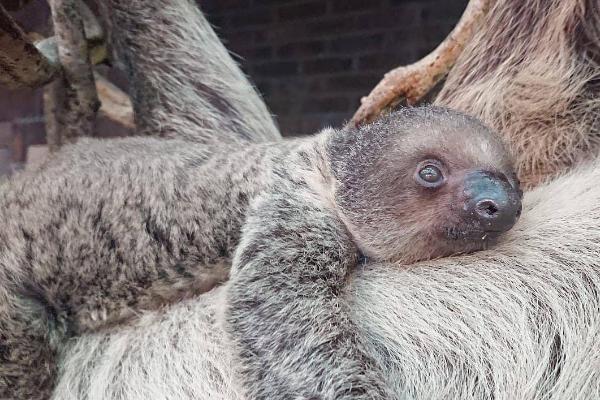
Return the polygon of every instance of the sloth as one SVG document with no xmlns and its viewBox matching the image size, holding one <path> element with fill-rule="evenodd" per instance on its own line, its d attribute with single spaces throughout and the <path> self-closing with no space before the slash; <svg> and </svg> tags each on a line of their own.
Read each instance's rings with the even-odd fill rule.
<svg viewBox="0 0 600 400">
<path fill-rule="evenodd" d="M 598 161 L 527 194 L 523 219 L 489 251 L 408 265 L 384 262 L 361 264 L 349 282 L 347 300 L 362 337 L 398 397 L 408 399 L 599 398 L 596 350 L 600 301 L 598 212 L 600 166 Z M 562 173 L 581 156 L 594 158 L 597 152 L 598 112 L 597 58 L 588 55 L 598 54 L 599 2 L 588 0 L 537 0 L 530 2 L 504 0 L 496 2 L 453 68 L 436 103 L 474 115 L 502 133 L 514 152 L 521 182 L 528 186 L 549 176 L 548 172 Z M 94 2 L 105 9 L 112 45 L 128 74 L 139 133 L 183 139 L 202 144 L 276 141 L 282 138 L 262 100 L 246 79 L 195 4 L 186 0 L 100 1 Z M 159 312 L 152 312 L 116 330 L 86 334 L 67 342 L 55 399 L 110 399 L 183 398 L 239 399 L 231 345 L 225 339 L 220 317 L 228 284 Z M 160 176 L 160 163 L 173 164 L 173 143 L 132 140 L 128 151 L 141 159 L 132 164 Z M 68 156 L 77 159 L 93 156 L 109 164 L 121 155 L 120 141 L 110 145 L 80 146 Z M 328 334 L 327 326 L 314 327 L 314 336 L 300 343 L 312 344 Z M 305 368 L 315 368 L 307 358 Z"/>
<path fill-rule="evenodd" d="M 347 275 L 361 259 L 415 261 L 483 249 L 514 225 L 521 211 L 521 194 L 509 154 L 498 137 L 477 120 L 448 109 L 429 107 L 402 110 L 362 128 L 327 129 L 313 137 L 239 147 L 210 148 L 176 140 L 164 141 L 148 138 L 134 138 L 104 142 L 88 140 L 67 148 L 36 174 L 25 173 L 8 182 L 0 194 L 0 343 L 0 398 L 41 399 L 50 397 L 56 373 L 56 355 L 65 339 L 130 321 L 138 313 L 200 293 L 228 278 L 232 264 L 227 313 L 228 333 L 239 351 L 240 375 L 250 398 L 324 397 L 329 398 L 385 398 L 387 392 L 370 358 L 361 344 L 341 298 Z M 311 326 L 329 326 L 329 335 L 302 346 L 296 344 L 310 336 Z M 306 357 L 318 360 L 319 369 L 303 368 Z M 312 388 L 303 384 L 305 378 L 319 383 Z"/>
<path fill-rule="evenodd" d="M 249 212 L 233 262 L 225 312 L 227 330 L 235 345 L 242 390 L 248 399 L 385 399 L 394 398 L 361 340 L 343 297 L 348 275 L 363 257 L 373 261 L 413 262 L 483 249 L 514 225 L 521 213 L 521 193 L 511 159 L 499 139 L 486 127 L 474 119 L 450 110 L 432 107 L 403 110 L 365 127 L 353 130 L 324 132 L 315 142 L 306 142 L 295 152 L 278 162 L 271 184 L 257 199 Z"/>
</svg>

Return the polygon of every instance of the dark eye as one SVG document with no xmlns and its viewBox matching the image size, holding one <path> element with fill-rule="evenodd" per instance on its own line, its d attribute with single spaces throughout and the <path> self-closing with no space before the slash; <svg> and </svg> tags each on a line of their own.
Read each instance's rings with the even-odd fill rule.
<svg viewBox="0 0 600 400">
<path fill-rule="evenodd" d="M 417 182 L 423 186 L 432 188 L 440 186 L 444 181 L 444 176 L 440 168 L 436 165 L 430 162 L 425 162 L 420 164 L 417 170 L 416 178 Z"/>
</svg>

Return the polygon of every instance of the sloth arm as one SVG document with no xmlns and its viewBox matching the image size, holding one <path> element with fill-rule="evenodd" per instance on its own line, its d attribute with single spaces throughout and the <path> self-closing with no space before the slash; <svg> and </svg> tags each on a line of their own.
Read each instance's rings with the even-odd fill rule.
<svg viewBox="0 0 600 400">
<path fill-rule="evenodd" d="M 390 399 L 378 369 L 360 342 L 356 328 L 349 316 L 348 307 L 343 298 L 348 273 L 357 263 L 357 251 L 346 230 L 331 208 L 323 205 L 320 200 L 303 185 L 289 182 L 272 186 L 276 189 L 260 197 L 250 214 L 242 234 L 242 239 L 234 259 L 228 295 L 226 319 L 230 337 L 235 344 L 240 362 L 239 370 L 248 398 L 281 400 L 294 398 L 311 399 Z"/>
</svg>

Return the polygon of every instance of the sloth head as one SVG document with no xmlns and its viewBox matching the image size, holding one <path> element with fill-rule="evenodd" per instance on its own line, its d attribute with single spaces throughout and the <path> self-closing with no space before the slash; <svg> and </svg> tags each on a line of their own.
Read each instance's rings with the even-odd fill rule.
<svg viewBox="0 0 600 400">
<path fill-rule="evenodd" d="M 497 135 L 476 119 L 455 111 L 437 107 L 407 108 L 384 117 L 373 123 L 357 128 L 350 128 L 337 132 L 326 145 L 335 179 L 335 202 L 339 213 L 361 251 L 367 256 L 380 259 L 410 262 L 483 249 L 514 225 L 520 216 L 522 195 L 510 155 Z"/>
</svg>

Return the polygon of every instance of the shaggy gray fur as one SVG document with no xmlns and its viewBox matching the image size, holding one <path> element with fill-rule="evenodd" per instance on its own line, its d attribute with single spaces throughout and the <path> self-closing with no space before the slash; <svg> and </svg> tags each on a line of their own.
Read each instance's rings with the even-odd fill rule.
<svg viewBox="0 0 600 400">
<path fill-rule="evenodd" d="M 355 264 L 358 250 L 368 249 L 375 258 L 411 260 L 482 248 L 486 241 L 444 238 L 445 228 L 468 229 L 452 206 L 457 200 L 453 192 L 464 193 L 463 182 L 471 171 L 486 170 L 509 177 L 515 175 L 502 145 L 480 122 L 437 107 L 402 111 L 369 126 L 345 131 L 327 130 L 313 138 L 249 146 L 209 148 L 180 141 L 137 138 L 105 142 L 87 140 L 66 148 L 39 171 L 16 176 L 0 194 L 0 315 L 0 398 L 47 398 L 54 376 L 54 352 L 58 351 L 64 338 L 128 322 L 141 310 L 148 310 L 206 291 L 227 278 L 233 252 L 250 206 L 251 210 L 233 266 L 235 274 L 228 308 L 232 334 L 239 349 L 242 372 L 251 398 L 284 399 L 299 393 L 333 399 L 387 397 L 369 356 L 361 348 L 340 296 L 348 272 Z M 436 156 L 448 164 L 447 188 L 439 192 L 422 191 L 412 178 L 419 160 Z M 368 221 L 389 226 L 384 235 L 369 226 Z M 381 204 L 377 212 L 364 206 L 376 201 Z M 386 239 L 396 245 L 377 246 Z M 274 355 L 289 362 L 275 363 Z M 453 146 L 463 139 L 469 146 Z M 359 181 L 364 191 L 353 188 Z M 312 358 L 318 369 L 305 361 Z"/>
<path fill-rule="evenodd" d="M 591 400 L 600 398 L 600 264 L 599 193 L 596 183 L 600 178 L 600 164 L 593 163 L 525 195 L 523 217 L 494 249 L 469 255 L 413 265 L 370 265 L 354 274 L 348 299 L 362 338 L 384 373 L 389 386 L 403 399 Z M 64 400 L 93 400 L 196 399 L 243 400 L 234 372 L 231 346 L 224 339 L 221 316 L 226 289 L 221 287 L 199 298 L 172 306 L 167 312 L 145 313 L 141 321 L 109 334 L 88 335 L 74 342 L 66 354 L 61 379 L 54 398 Z"/>
<path fill-rule="evenodd" d="M 98 2 L 111 36 L 114 53 L 128 73 L 138 133 L 156 136 L 173 137 L 208 144 L 245 141 L 260 142 L 280 139 L 280 135 L 264 103 L 222 44 L 194 2 L 187 0 L 150 1 L 144 0 L 107 0 Z"/>
<path fill-rule="evenodd" d="M 148 138 L 131 138 L 106 142 L 86 140 L 64 149 L 41 170 L 15 176 L 0 194 L 0 326 L 0 398 L 30 399 L 47 398 L 54 376 L 54 355 L 64 338 L 127 321 L 139 310 L 148 309 L 206 290 L 227 278 L 232 250 L 239 240 L 239 232 L 248 203 L 265 184 L 270 171 L 269 158 L 262 162 L 267 152 L 260 146 L 235 153 L 236 148 L 207 155 L 207 148 L 176 140 L 166 141 Z M 274 157 L 294 144 L 283 142 L 270 148 L 269 156 Z"/>
<path fill-rule="evenodd" d="M 260 400 L 313 399 L 388 399 L 393 398 L 360 338 L 342 297 L 348 273 L 356 268 L 358 254 L 367 254 L 370 259 L 412 261 L 485 248 L 488 232 L 463 211 L 466 193 L 470 190 L 469 178 L 476 170 L 499 174 L 516 197 L 515 183 L 507 180 L 515 176 L 511 161 L 499 140 L 479 122 L 458 113 L 436 108 L 402 110 L 363 128 L 340 131 L 325 131 L 290 155 L 276 162 L 271 187 L 258 197 L 248 216 L 233 263 L 230 289 L 227 304 L 228 331 L 237 351 L 240 375 L 247 398 Z M 447 184 L 437 189 L 426 189 L 415 182 L 414 176 L 421 161 L 433 158 L 443 160 Z M 458 238 L 448 232 L 460 232 Z"/>
<path fill-rule="evenodd" d="M 411 267 L 387 264 L 380 268 L 369 266 L 354 276 L 349 301 L 361 335 L 383 370 L 390 387 L 409 398 L 420 399 L 595 399 L 600 398 L 598 342 L 600 298 L 598 255 L 600 202 L 597 186 L 600 170 L 596 163 L 526 195 L 524 216 L 499 249 Z M 224 288 L 220 288 L 162 311 L 143 313 L 141 319 L 127 326 L 99 334 L 87 334 L 68 342 L 61 356 L 60 380 L 53 398 L 69 400 L 130 399 L 241 399 L 233 373 L 232 352 L 221 328 Z M 185 50 L 192 42 L 165 29 L 150 42 L 141 35 L 135 52 L 152 52 L 176 74 L 177 62 L 184 61 L 190 74 L 207 63 L 201 45 L 191 54 Z M 530 113 L 528 107 L 510 107 L 510 117 L 518 126 L 548 118 L 562 128 L 563 113 L 569 114 L 570 102 L 561 102 L 556 110 L 545 107 L 546 102 L 535 102 L 544 105 Z M 187 109 L 194 120 L 201 120 L 207 102 L 189 102 L 182 107 L 165 107 L 157 114 L 168 121 L 168 114 Z M 557 51 L 550 61 L 535 51 L 519 53 L 525 61 L 539 54 L 544 66 L 573 65 L 571 52 Z M 475 108 L 493 97 L 500 108 L 507 96 L 488 84 L 469 105 Z M 564 0 L 574 6 L 565 19 L 579 19 L 596 4 L 595 0 Z M 220 140 L 230 134 L 248 138 L 248 131 L 199 130 L 199 140 Z M 252 114 L 236 113 L 239 122 L 217 121 L 217 126 L 261 125 L 265 120 Z M 144 19 L 150 26 L 166 18 L 158 7 L 147 13 L 142 6 L 134 8 L 140 15 L 121 14 Z M 152 76 L 166 81 L 167 96 L 188 94 L 191 86 L 181 85 L 164 74 Z M 200 26 L 200 14 L 191 8 L 191 13 L 174 17 L 187 21 L 187 29 Z M 530 80 L 524 88 L 556 87 L 554 76 L 546 74 L 540 85 Z M 171 58 L 160 57 L 160 41 L 183 42 L 178 48 L 169 45 Z M 188 0 L 169 1 L 169 11 L 190 10 Z M 552 21 L 537 24 L 540 46 L 545 42 L 544 30 L 554 30 Z M 199 79 L 219 80 L 219 61 L 208 70 Z M 570 23 L 563 32 L 568 41 L 584 30 Z M 532 141 L 548 133 L 547 125 L 527 132 Z M 564 81 L 568 92 L 583 85 L 579 77 Z M 183 124 L 183 135 L 193 138 L 198 124 Z M 474 64 L 470 71 L 486 76 L 486 64 Z M 553 148 L 554 141 L 541 141 L 540 152 Z M 529 43 L 531 37 L 518 31 L 513 36 Z M 494 34 L 484 45 L 497 50 Z M 535 8 L 544 16 L 544 0 L 539 0 Z M 247 102 L 261 101 L 250 92 Z M 204 34 L 202 29 L 187 34 L 197 37 Z M 226 52 L 218 52 L 226 57 L 221 62 L 232 63 Z M 205 46 L 221 46 L 213 35 L 213 41 Z M 510 129 L 509 140 L 520 129 Z M 137 77 L 143 80 L 144 63 Z M 243 103 L 247 98 L 236 96 L 235 101 Z M 499 8 L 508 3 L 504 0 L 496 2 Z M 528 159 L 528 154 L 519 154 L 519 160 Z M 151 118 L 153 113 L 145 113 L 141 118 Z"/>
</svg>

